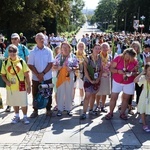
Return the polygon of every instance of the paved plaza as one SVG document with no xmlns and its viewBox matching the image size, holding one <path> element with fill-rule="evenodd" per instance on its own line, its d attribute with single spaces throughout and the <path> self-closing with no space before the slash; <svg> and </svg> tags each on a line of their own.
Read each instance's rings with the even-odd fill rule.
<svg viewBox="0 0 150 150">
<path fill-rule="evenodd" d="M 45 113 L 45 109 L 40 110 L 37 118 L 33 119 L 29 118 L 31 123 L 28 125 L 24 125 L 22 121 L 17 124 L 10 124 L 12 118 L 14 114 L 13 110 L 9 113 L 4 112 L 4 109 L 0 109 L 0 150 L 4 149 L 7 150 L 11 149 L 14 150 L 29 150 L 33 149 L 40 150 L 46 150 L 50 149 L 55 150 L 55 149 L 60 150 L 97 150 L 112 149 L 121 150 L 119 149 L 128 150 L 133 150 L 150 149 L 150 133 L 146 133 L 142 130 L 142 126 L 139 122 L 139 116 L 134 109 L 135 115 L 129 117 L 128 121 L 121 120 L 119 117 L 118 107 L 116 107 L 114 116 L 111 121 L 105 120 L 105 113 L 101 113 L 96 116 L 90 116 L 90 114 L 86 120 L 80 120 L 79 117 L 82 112 L 82 106 L 80 106 L 79 94 L 77 90 L 76 93 L 75 104 L 73 108 L 73 116 L 69 118 L 65 112 L 64 112 L 62 117 L 57 117 L 54 110 L 51 117 L 46 117 Z M 4 103 L 4 107 L 6 108 L 5 101 L 6 103 L 6 92 L 4 88 L 0 88 L 2 95 Z M 30 93 L 29 98 L 29 106 L 28 117 L 32 112 L 32 97 Z M 107 106 L 109 101 L 109 97 L 107 100 Z M 21 119 L 22 118 L 22 114 L 20 110 Z M 148 116 L 149 123 L 150 125 L 150 119 Z M 117 106 L 120 103 L 119 100 Z M 53 102 L 53 107 L 55 105 Z"/>
</svg>

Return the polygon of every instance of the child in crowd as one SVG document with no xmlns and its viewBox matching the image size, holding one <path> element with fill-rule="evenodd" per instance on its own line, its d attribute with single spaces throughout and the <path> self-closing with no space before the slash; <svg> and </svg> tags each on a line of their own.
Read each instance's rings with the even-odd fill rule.
<svg viewBox="0 0 150 150">
<path fill-rule="evenodd" d="M 54 93 L 54 97 L 56 102 L 56 106 L 54 108 L 55 111 L 57 111 L 57 94 L 56 96 L 57 90 L 56 86 L 57 78 L 57 74 L 58 72 L 57 71 L 53 69 L 52 72 L 52 82 L 54 85 L 54 89 L 53 87 Z M 54 54 L 54 58 L 59 54 L 61 53 L 60 46 L 56 46 L 58 47 L 55 47 L 54 52 L 53 50 Z M 56 62 L 53 63 L 56 65 L 55 63 L 58 63 Z"/>
<path fill-rule="evenodd" d="M 147 124 L 146 119 L 146 115 L 150 115 L 150 62 L 146 64 L 145 67 L 144 71 L 139 74 L 134 80 L 134 82 L 139 84 L 140 87 L 143 83 L 143 89 L 139 99 L 138 108 L 137 106 L 138 111 L 141 115 L 141 117 L 143 125 L 143 130 L 147 132 L 150 132 L 150 129 Z"/>
</svg>

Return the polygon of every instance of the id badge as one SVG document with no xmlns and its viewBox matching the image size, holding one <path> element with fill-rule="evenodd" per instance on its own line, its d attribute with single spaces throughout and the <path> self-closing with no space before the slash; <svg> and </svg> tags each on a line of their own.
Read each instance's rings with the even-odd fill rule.
<svg viewBox="0 0 150 150">
<path fill-rule="evenodd" d="M 98 77 L 98 73 L 94 73 L 94 79 L 97 79 Z"/>
<path fill-rule="evenodd" d="M 16 84 L 16 78 L 11 78 L 10 80 L 11 84 Z"/>
</svg>

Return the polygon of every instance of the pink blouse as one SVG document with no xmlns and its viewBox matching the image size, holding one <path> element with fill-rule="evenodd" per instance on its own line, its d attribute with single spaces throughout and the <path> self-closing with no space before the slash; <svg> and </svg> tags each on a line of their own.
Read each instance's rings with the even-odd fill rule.
<svg viewBox="0 0 150 150">
<path fill-rule="evenodd" d="M 124 80 L 124 75 L 122 74 L 117 73 L 113 73 L 113 76 L 112 77 L 116 82 L 124 84 L 128 84 L 132 83 L 135 77 L 136 76 L 131 76 L 126 79 L 128 80 Z M 124 64 L 124 60 L 121 56 L 117 56 L 112 62 L 116 62 L 117 64 L 116 69 L 119 70 L 123 70 L 125 68 Z M 126 66 L 126 71 L 127 69 L 129 73 L 130 72 L 134 71 L 136 66 L 137 66 L 138 63 L 136 59 L 131 62 Z"/>
</svg>

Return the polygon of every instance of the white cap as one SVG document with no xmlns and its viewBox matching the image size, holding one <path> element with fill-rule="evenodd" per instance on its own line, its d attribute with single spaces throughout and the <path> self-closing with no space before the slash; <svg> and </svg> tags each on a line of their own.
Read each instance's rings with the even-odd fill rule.
<svg viewBox="0 0 150 150">
<path fill-rule="evenodd" d="M 19 35 L 17 33 L 13 33 L 11 36 L 11 39 L 16 38 L 20 39 Z"/>
</svg>

